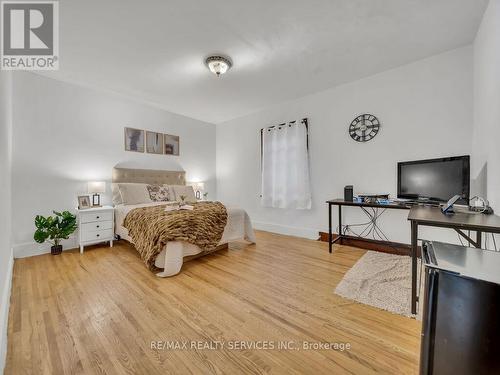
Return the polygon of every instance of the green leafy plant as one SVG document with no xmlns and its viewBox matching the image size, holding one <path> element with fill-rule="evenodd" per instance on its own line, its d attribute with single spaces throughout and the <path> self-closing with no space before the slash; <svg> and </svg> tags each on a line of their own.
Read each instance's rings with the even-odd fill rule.
<svg viewBox="0 0 500 375">
<path fill-rule="evenodd" d="M 208 196 L 208 192 L 205 192 L 203 195 L 204 199 L 206 200 Z"/>
<path fill-rule="evenodd" d="M 37 229 L 34 235 L 34 240 L 38 243 L 48 242 L 55 246 L 59 246 L 62 239 L 68 239 L 71 234 L 77 229 L 76 216 L 67 211 L 61 212 L 52 211 L 55 216 L 50 216 L 46 217 L 39 215 L 36 216 L 35 221 L 35 225 Z"/>
</svg>

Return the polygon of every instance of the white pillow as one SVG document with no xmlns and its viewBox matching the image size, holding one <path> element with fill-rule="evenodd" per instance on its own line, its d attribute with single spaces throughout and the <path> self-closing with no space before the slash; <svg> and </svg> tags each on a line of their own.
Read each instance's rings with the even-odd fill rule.
<svg viewBox="0 0 500 375">
<path fill-rule="evenodd" d="M 148 184 L 138 183 L 113 183 L 111 184 L 112 194 L 112 202 L 115 206 L 118 205 L 123 204 L 123 202 L 120 190 L 120 185 L 146 185 Z"/>
<path fill-rule="evenodd" d="M 119 205 L 123 203 L 121 196 L 121 195 L 118 184 L 117 183 L 113 183 L 111 184 L 112 196 L 112 202 L 114 206 Z"/>
<path fill-rule="evenodd" d="M 119 183 L 118 186 L 121 195 L 122 203 L 126 205 L 140 204 L 145 203 L 150 203 L 152 202 L 147 189 L 147 184 L 135 183 Z"/>
<path fill-rule="evenodd" d="M 180 196 L 183 195 L 186 197 L 185 200 L 187 202 L 197 202 L 193 187 L 192 186 L 180 185 L 170 185 L 170 191 L 174 192 L 176 202 L 181 200 Z"/>
</svg>

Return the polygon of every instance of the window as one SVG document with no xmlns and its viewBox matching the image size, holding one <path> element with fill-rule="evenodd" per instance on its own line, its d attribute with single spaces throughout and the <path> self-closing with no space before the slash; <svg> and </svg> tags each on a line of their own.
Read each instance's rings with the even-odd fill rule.
<svg viewBox="0 0 500 375">
<path fill-rule="evenodd" d="M 307 119 L 301 120 L 261 129 L 262 181 L 262 196 L 261 203 L 263 207 L 306 209 L 311 209 L 311 198 L 309 164 L 308 145 L 308 126 Z"/>
</svg>

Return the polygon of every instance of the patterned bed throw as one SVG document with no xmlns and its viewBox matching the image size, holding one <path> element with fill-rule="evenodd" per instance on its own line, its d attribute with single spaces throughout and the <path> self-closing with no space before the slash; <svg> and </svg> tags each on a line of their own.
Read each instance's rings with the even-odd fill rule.
<svg viewBox="0 0 500 375">
<path fill-rule="evenodd" d="M 154 264 L 156 259 L 168 241 L 184 241 L 196 245 L 206 252 L 213 249 L 220 243 L 227 221 L 227 212 L 225 206 L 219 202 L 199 202 L 194 204 L 194 210 L 165 211 L 166 205 L 138 208 L 134 209 L 128 213 L 124 221 L 123 225 L 127 230 L 143 260 L 151 271 L 159 270 Z"/>
</svg>

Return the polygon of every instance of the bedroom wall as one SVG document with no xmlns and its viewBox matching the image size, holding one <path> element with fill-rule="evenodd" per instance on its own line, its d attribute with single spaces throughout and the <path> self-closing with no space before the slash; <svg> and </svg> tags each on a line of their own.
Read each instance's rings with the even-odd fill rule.
<svg viewBox="0 0 500 375">
<path fill-rule="evenodd" d="M 500 150 L 499 146 L 500 134 L 500 12 L 500 0 L 491 0 L 485 12 L 473 45 L 474 103 L 474 126 L 473 149 L 474 160 L 473 167 L 473 173 L 481 182 L 480 186 L 482 195 L 487 196 L 493 208 L 500 213 Z"/>
<path fill-rule="evenodd" d="M 12 118 L 12 105 L 11 72 L 0 71 L 0 373 L 2 373 L 5 365 L 7 342 L 7 329 L 8 311 L 11 286 L 13 261 L 11 239 L 11 182 Z"/>
<path fill-rule="evenodd" d="M 328 227 L 326 200 L 343 196 L 344 185 L 353 184 L 356 193 L 389 193 L 395 197 L 397 184 L 396 163 L 399 161 L 467 154 L 471 154 L 472 118 L 472 47 L 466 46 L 322 92 L 268 108 L 257 113 L 217 125 L 217 176 L 218 198 L 227 203 L 241 206 L 248 211 L 256 228 L 317 239 L 318 231 L 327 231 Z M 311 210 L 291 210 L 264 208 L 260 206 L 260 128 L 308 116 L 310 127 L 310 160 L 313 206 Z M 379 117 L 382 126 L 378 136 L 368 143 L 357 143 L 349 137 L 347 130 L 352 119 L 362 113 L 371 113 Z M 392 241 L 410 243 L 410 228 L 406 219 L 407 211 L 390 212 L 380 218 L 380 225 Z M 358 209 L 347 209 L 344 215 L 347 223 L 364 223 L 367 219 Z M 422 236 L 435 233 L 434 238 L 453 241 L 458 240 L 455 233 L 423 231 Z"/>
<path fill-rule="evenodd" d="M 13 206 L 17 208 L 13 213 L 13 240 L 15 256 L 19 257 L 48 251 L 49 246 L 35 244 L 32 238 L 34 229 L 33 221 L 36 214 L 48 215 L 54 210 L 74 210 L 77 205 L 77 195 L 86 193 L 86 181 L 99 180 L 111 181 L 112 168 L 116 165 L 140 168 L 175 170 L 185 170 L 187 179 L 206 181 L 206 191 L 215 198 L 215 126 L 133 101 L 121 96 L 58 81 L 31 73 L 16 72 L 13 77 Z M 180 136 L 180 157 L 131 152 L 124 151 L 124 130 L 127 126 Z M 108 183 L 108 193 L 103 196 L 103 204 L 110 203 L 110 184 Z M 75 240 L 66 242 L 66 248 L 75 246 Z"/>
</svg>

